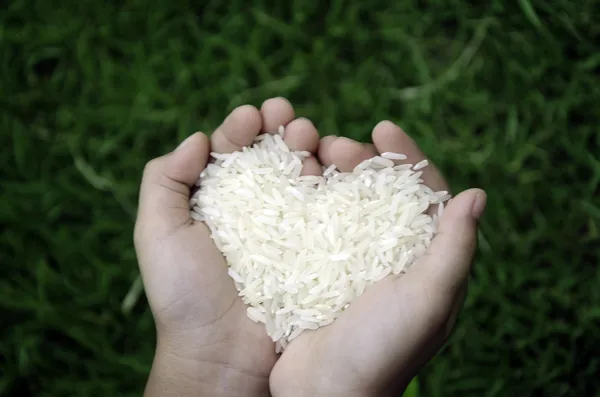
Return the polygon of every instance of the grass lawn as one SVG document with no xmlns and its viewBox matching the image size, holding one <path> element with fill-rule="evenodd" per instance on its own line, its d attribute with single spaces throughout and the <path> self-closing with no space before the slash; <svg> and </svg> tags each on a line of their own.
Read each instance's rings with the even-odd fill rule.
<svg viewBox="0 0 600 397">
<path fill-rule="evenodd" d="M 121 2 L 11 0 L 0 9 L 0 396 L 140 396 L 153 355 L 155 329 L 145 300 L 135 283 L 138 273 L 131 239 L 139 179 L 146 161 L 171 149 L 184 137 L 197 130 L 210 132 L 233 107 L 246 103 L 257 105 L 270 96 L 287 96 L 297 107 L 297 114 L 311 118 L 323 134 L 335 133 L 366 141 L 377 120 L 392 119 L 408 130 L 446 174 L 455 191 L 476 185 L 487 190 L 490 204 L 481 225 L 480 248 L 466 305 L 450 344 L 425 368 L 419 378 L 421 396 L 592 396 L 600 390 L 600 248 L 600 0 L 534 0 L 474 2 L 463 0 L 341 1 L 200 1 L 194 6 L 183 1 L 129 0 Z"/>
</svg>

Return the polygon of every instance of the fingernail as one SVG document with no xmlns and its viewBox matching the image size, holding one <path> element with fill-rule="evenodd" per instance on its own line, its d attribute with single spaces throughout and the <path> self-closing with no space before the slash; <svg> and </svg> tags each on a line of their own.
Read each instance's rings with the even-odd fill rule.
<svg viewBox="0 0 600 397">
<path fill-rule="evenodd" d="M 472 216 L 476 219 L 479 219 L 482 215 L 485 209 L 487 200 L 487 195 L 483 191 L 476 194 L 475 197 L 473 205 L 471 211 Z"/>
<path fill-rule="evenodd" d="M 175 151 L 179 150 L 184 147 L 187 143 L 189 143 L 191 139 L 195 134 L 192 135 L 188 137 L 183 141 L 179 144 L 175 150 Z"/>
</svg>

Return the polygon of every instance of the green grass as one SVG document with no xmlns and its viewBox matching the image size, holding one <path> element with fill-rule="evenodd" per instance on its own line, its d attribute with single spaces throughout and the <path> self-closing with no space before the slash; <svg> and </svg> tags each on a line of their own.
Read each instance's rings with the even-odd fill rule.
<svg viewBox="0 0 600 397">
<path fill-rule="evenodd" d="M 365 141 L 377 120 L 392 119 L 409 131 L 445 173 L 456 191 L 478 185 L 489 192 L 489 206 L 482 224 L 480 249 L 466 306 L 450 344 L 421 372 L 421 396 L 592 396 L 600 390 L 600 288 L 598 245 L 600 241 L 600 52 L 599 0 L 536 0 L 473 2 L 463 0 L 401 1 L 340 1 L 205 1 L 204 8 L 175 1 L 130 0 L 119 6 L 97 1 L 59 2 L 12 0 L 0 12 L 0 317 L 0 396 L 140 396 L 153 355 L 154 329 L 144 297 L 123 302 L 138 275 L 131 237 L 138 185 L 144 162 L 169 150 L 194 130 L 211 131 L 234 106 L 245 103 L 258 105 L 269 96 L 286 96 L 325 133 L 337 133 Z"/>
</svg>

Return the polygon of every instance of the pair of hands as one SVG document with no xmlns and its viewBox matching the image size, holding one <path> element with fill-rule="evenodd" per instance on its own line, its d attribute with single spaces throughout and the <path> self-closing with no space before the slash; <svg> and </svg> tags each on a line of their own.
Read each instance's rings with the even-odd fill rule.
<svg viewBox="0 0 600 397">
<path fill-rule="evenodd" d="M 320 174 L 322 166 L 335 164 L 343 171 L 351 171 L 359 162 L 383 152 L 401 152 L 409 157 L 404 162 L 415 163 L 425 158 L 414 142 L 396 125 L 387 121 L 380 122 L 373 130 L 372 144 L 362 144 L 343 137 L 328 136 L 321 139 L 314 125 L 306 118 L 295 118 L 293 106 L 284 98 L 273 98 L 264 102 L 260 110 L 250 106 L 242 106 L 234 110 L 209 139 L 202 133 L 193 134 L 173 152 L 149 162 L 145 169 L 140 191 L 139 211 L 135 229 L 135 244 L 146 292 L 157 325 L 157 348 L 152 370 L 146 389 L 146 396 L 269 396 L 399 396 L 420 368 L 439 350 L 450 333 L 464 299 L 468 275 L 476 243 L 477 221 L 485 208 L 486 194 L 478 189 L 470 189 L 458 195 L 447 205 L 439 227 L 439 232 L 426 255 L 404 276 L 390 276 L 370 288 L 331 325 L 315 331 L 305 332 L 291 343 L 281 356 L 275 354 L 274 345 L 261 324 L 255 324 L 246 316 L 245 307 L 228 275 L 226 262 L 211 240 L 208 228 L 190 217 L 188 201 L 193 186 L 209 159 L 209 152 L 233 152 L 251 144 L 257 134 L 275 132 L 281 124 L 286 126 L 285 142 L 293 149 L 310 151 L 314 155 L 305 161 L 303 174 Z M 432 165 L 424 170 L 423 179 L 433 190 L 449 190 L 442 176 Z"/>
</svg>

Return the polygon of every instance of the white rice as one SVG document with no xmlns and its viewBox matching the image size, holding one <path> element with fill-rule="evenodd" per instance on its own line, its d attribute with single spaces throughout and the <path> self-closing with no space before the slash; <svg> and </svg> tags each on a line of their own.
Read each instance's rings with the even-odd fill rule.
<svg viewBox="0 0 600 397">
<path fill-rule="evenodd" d="M 423 160 L 414 165 L 413 170 L 419 170 L 425 167 L 429 164 L 428 160 L 424 159 L 426 160 Z"/>
<path fill-rule="evenodd" d="M 375 164 L 384 167 L 392 167 L 396 164 L 391 160 L 380 156 L 376 156 L 371 159 L 373 164 Z"/>
<path fill-rule="evenodd" d="M 322 175 L 326 177 L 333 173 L 336 169 L 336 166 L 332 164 L 327 168 L 324 170 Z"/>
<path fill-rule="evenodd" d="M 430 244 L 449 196 L 447 191 L 435 192 L 421 183 L 422 169 L 428 165 L 427 159 L 414 165 L 408 164 L 396 165 L 394 161 L 407 159 L 404 154 L 387 152 L 361 163 L 351 172 L 339 172 L 334 165 L 324 169 L 322 176 L 300 176 L 303 161 L 311 153 L 291 151 L 283 140 L 285 130 L 281 126 L 276 134 L 263 134 L 257 137 L 253 146 L 231 154 L 210 153 L 215 160 L 201 174 L 197 184 L 200 188 L 190 200 L 192 219 L 205 222 L 216 245 L 227 260 L 229 274 L 247 306 L 247 315 L 253 321 L 263 323 L 279 352 L 303 332 L 331 324 L 346 308 L 372 284 L 388 276 L 405 273 Z M 430 206 L 439 204 L 436 214 L 431 218 L 426 212 Z"/>
<path fill-rule="evenodd" d="M 403 154 L 390 152 L 385 152 L 380 154 L 380 156 L 387 159 L 396 160 L 403 160 L 407 159 L 407 156 Z"/>
</svg>

